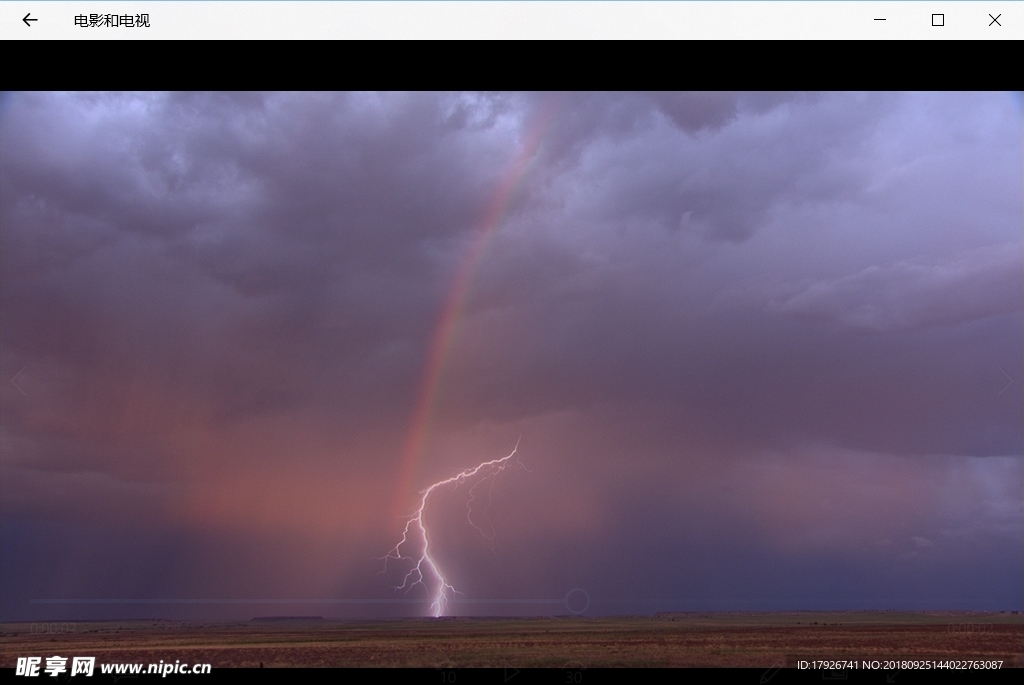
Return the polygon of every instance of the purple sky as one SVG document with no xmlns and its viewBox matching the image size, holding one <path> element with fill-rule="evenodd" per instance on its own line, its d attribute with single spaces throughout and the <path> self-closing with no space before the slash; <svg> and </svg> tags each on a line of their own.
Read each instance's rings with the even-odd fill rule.
<svg viewBox="0 0 1024 685">
<path fill-rule="evenodd" d="M 0 112 L 0 618 L 343 616 L 424 615 L 426 589 L 396 594 L 401 564 L 380 573 L 420 489 L 470 466 L 507 455 L 520 437 L 519 465 L 480 485 L 441 489 L 426 511 L 435 559 L 465 598 L 453 613 L 567 613 L 560 599 L 579 587 L 591 598 L 587 614 L 719 609 L 1022 609 L 1024 267 L 1022 263 L 1022 114 L 1019 94 L 660 94 L 4 95 Z M 418 600 L 410 603 L 53 604 L 54 599 Z"/>
</svg>

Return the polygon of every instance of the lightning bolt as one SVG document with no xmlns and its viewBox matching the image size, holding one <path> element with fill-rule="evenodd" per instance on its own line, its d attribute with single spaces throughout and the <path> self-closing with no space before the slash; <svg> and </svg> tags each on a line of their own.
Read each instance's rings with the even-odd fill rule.
<svg viewBox="0 0 1024 685">
<path fill-rule="evenodd" d="M 433 581 L 436 585 L 430 609 L 435 618 L 444 615 L 452 596 L 461 593 L 445 578 L 431 552 L 424 514 L 428 499 L 434 491 L 445 486 L 463 484 L 478 476 L 482 476 L 470 489 L 470 499 L 467 505 L 467 521 L 485 537 L 493 543 L 493 535 L 488 534 L 472 520 L 472 502 L 476 498 L 475 490 L 484 481 L 491 480 L 489 495 L 493 490 L 493 479 L 511 464 L 519 445 L 518 441 L 510 454 L 502 458 L 483 462 L 444 480 L 435 483 L 420 492 L 422 496 L 417 509 L 406 521 L 401 540 L 383 558 L 386 572 L 388 559 L 411 561 L 414 565 L 406 574 L 401 585 L 394 590 L 408 590 L 417 585 L 427 586 L 428 581 Z M 402 547 L 411 544 L 414 539 L 421 539 L 422 547 L 418 557 L 409 556 L 402 553 Z"/>
</svg>

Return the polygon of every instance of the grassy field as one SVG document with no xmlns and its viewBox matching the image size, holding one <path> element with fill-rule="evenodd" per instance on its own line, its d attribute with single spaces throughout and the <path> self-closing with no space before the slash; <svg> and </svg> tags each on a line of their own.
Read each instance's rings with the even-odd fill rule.
<svg viewBox="0 0 1024 685">
<path fill-rule="evenodd" d="M 9 623 L 0 626 L 0 667 L 13 667 L 18 656 L 83 655 L 97 657 L 97 663 L 175 661 L 212 664 L 214 668 L 233 667 L 465 667 L 749 667 L 794 666 L 798 659 L 980 659 L 1004 661 L 1003 667 L 1022 667 L 1024 628 L 1021 614 L 1003 613 L 805 612 L 783 613 L 727 613 L 664 614 L 642 617 L 459 618 L 368 621 L 299 620 L 284 621 L 218 622 L 140 621 Z"/>
</svg>

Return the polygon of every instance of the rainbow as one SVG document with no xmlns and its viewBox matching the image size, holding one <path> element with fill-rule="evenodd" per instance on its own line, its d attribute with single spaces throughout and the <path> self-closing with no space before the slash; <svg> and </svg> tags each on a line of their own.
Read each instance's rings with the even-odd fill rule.
<svg viewBox="0 0 1024 685">
<path fill-rule="evenodd" d="M 451 350 L 454 343 L 472 282 L 491 238 L 495 233 L 531 165 L 556 113 L 556 100 L 552 97 L 528 129 L 518 152 L 501 181 L 483 216 L 457 269 L 456 276 L 444 302 L 440 318 L 431 338 L 429 352 L 413 412 L 409 431 L 403 446 L 393 518 L 407 517 L 405 509 L 429 431 L 429 426 Z"/>
</svg>

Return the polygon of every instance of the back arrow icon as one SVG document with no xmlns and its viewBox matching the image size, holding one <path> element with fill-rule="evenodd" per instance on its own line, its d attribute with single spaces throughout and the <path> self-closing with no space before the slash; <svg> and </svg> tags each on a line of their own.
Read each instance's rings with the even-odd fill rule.
<svg viewBox="0 0 1024 685">
<path fill-rule="evenodd" d="M 28 22 L 34 22 L 39 20 L 36 18 L 29 18 L 30 14 L 31 13 L 27 13 L 23 19 L 27 26 L 31 27 L 31 24 Z"/>
</svg>

